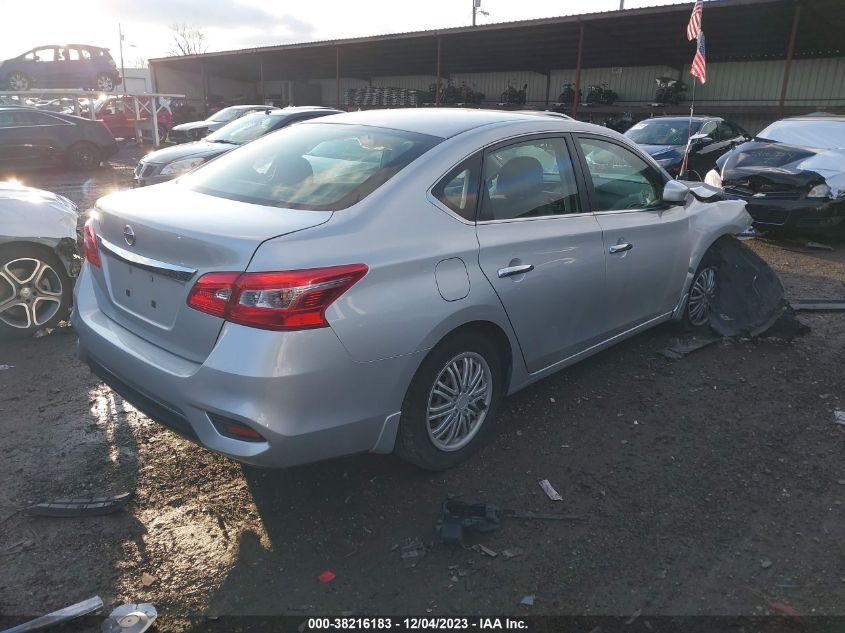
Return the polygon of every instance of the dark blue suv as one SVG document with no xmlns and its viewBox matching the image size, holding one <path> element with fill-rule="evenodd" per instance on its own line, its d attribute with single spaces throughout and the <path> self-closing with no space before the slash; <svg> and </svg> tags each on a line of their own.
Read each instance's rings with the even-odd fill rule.
<svg viewBox="0 0 845 633">
<path fill-rule="evenodd" d="M 15 58 L 0 62 L 0 81 L 4 90 L 23 92 L 35 88 L 91 89 L 110 93 L 115 86 L 121 84 L 121 78 L 115 63 L 107 49 L 89 45 L 50 45 L 35 48 Z"/>
</svg>

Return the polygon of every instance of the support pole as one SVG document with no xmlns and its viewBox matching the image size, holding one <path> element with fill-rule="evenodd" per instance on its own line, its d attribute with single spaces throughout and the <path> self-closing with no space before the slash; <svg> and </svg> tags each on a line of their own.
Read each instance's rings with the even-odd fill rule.
<svg viewBox="0 0 845 633">
<path fill-rule="evenodd" d="M 259 77 L 260 87 L 261 103 L 265 105 L 266 97 L 265 92 L 264 73 L 263 56 L 259 55 L 258 62 L 259 60 Z"/>
<path fill-rule="evenodd" d="M 123 40 L 122 27 L 119 22 L 119 34 L 120 52 L 121 74 L 121 79 L 122 91 L 125 95 L 127 89 L 126 82 L 125 70 L 124 66 L 123 47 Z"/>
<path fill-rule="evenodd" d="M 551 74 L 551 70 L 548 70 L 546 76 L 546 93 L 545 106 L 548 110 L 550 103 L 550 90 Z"/>
<path fill-rule="evenodd" d="M 791 63 L 794 55 L 795 44 L 800 17 L 801 11 L 801 5 L 796 3 L 789 40 L 787 54 L 785 61 L 781 91 L 779 102 L 779 118 L 783 118 L 786 96 L 790 74 Z"/>
<path fill-rule="evenodd" d="M 440 107 L 441 83 L 441 40 L 440 36 L 437 36 L 437 45 L 436 68 L 436 76 L 435 107 Z"/>
<path fill-rule="evenodd" d="M 208 107 L 208 89 L 206 71 L 206 65 L 204 60 L 200 60 L 201 72 L 201 79 L 203 99 L 203 110 L 207 115 Z"/>
<path fill-rule="evenodd" d="M 340 108 L 341 103 L 340 94 L 340 54 L 339 47 L 336 47 L 335 52 L 336 50 L 336 107 Z"/>
<path fill-rule="evenodd" d="M 576 74 L 574 90 L 572 113 L 572 118 L 577 118 L 578 112 L 580 90 L 582 57 L 584 34 L 584 26 L 583 22 L 579 22 L 580 26 L 579 33 L 579 38 L 576 69 Z"/>
</svg>

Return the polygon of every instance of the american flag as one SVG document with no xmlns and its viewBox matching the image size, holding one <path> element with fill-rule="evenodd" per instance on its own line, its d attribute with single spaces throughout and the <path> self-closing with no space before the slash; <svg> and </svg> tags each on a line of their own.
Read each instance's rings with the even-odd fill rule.
<svg viewBox="0 0 845 633">
<path fill-rule="evenodd" d="M 706 67 L 705 44 L 705 39 L 704 32 L 700 30 L 697 40 L 697 50 L 691 66 L 690 74 L 698 78 L 702 84 L 706 84 Z"/>
<path fill-rule="evenodd" d="M 703 4 L 703 0 L 696 0 L 687 28 L 687 36 L 689 41 L 696 39 L 701 31 Z"/>
</svg>

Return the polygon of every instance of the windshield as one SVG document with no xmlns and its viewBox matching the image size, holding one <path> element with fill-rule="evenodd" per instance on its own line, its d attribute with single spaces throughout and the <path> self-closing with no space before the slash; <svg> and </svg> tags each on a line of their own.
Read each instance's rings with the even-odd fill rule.
<svg viewBox="0 0 845 633">
<path fill-rule="evenodd" d="M 241 110 L 233 107 L 229 108 L 225 108 L 212 115 L 209 119 L 210 121 L 219 122 L 226 122 L 234 120 L 238 115 Z"/>
<path fill-rule="evenodd" d="M 624 135 L 634 142 L 643 145 L 686 145 L 688 141 L 689 129 L 695 135 L 701 127 L 701 122 L 693 121 L 691 129 L 689 120 L 648 120 L 639 123 L 630 128 Z"/>
<path fill-rule="evenodd" d="M 790 145 L 828 149 L 835 148 L 845 148 L 845 120 L 782 120 L 772 124 L 759 133 L 757 138 L 761 140 L 768 140 Z"/>
<path fill-rule="evenodd" d="M 243 144 L 256 139 L 282 124 L 285 118 L 278 115 L 270 115 L 259 112 L 248 114 L 225 125 L 215 132 L 206 137 L 206 140 L 214 142 L 222 142 L 236 144 Z"/>
<path fill-rule="evenodd" d="M 436 137 L 403 131 L 352 125 L 324 124 L 305 124 L 291 126 L 264 137 L 243 148 L 212 161 L 179 181 L 193 190 L 210 195 L 252 203 L 289 208 L 317 210 L 339 210 L 355 204 L 443 139 Z"/>
</svg>

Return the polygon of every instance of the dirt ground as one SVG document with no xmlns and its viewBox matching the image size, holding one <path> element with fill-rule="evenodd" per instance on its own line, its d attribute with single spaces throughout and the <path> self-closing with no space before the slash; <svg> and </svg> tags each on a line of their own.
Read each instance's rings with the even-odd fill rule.
<svg viewBox="0 0 845 633">
<path fill-rule="evenodd" d="M 791 341 L 773 337 L 750 340 L 724 340 L 674 362 L 658 354 L 677 334 L 668 326 L 649 331 L 545 380 L 509 399 L 503 407 L 498 437 L 463 466 L 442 474 L 425 473 L 390 457 L 365 455 L 283 471 L 263 471 L 243 466 L 188 443 L 143 416 L 101 384 L 74 356 L 75 336 L 62 328 L 43 338 L 0 343 L 0 389 L 0 617 L 0 628 L 95 595 L 103 597 L 106 612 L 124 601 L 155 603 L 160 631 L 206 630 L 201 615 L 428 614 L 737 615 L 770 614 L 776 601 L 807 615 L 845 615 L 845 426 L 834 423 L 834 410 L 845 410 L 845 314 L 801 312 L 797 317 L 810 331 Z M 829 251 L 807 249 L 798 241 L 752 241 L 747 243 L 779 272 L 790 298 L 845 298 L 845 243 Z M 499 553 L 495 558 L 439 543 L 434 529 L 442 502 L 449 497 L 490 502 L 518 511 L 565 512 L 584 517 L 582 521 L 505 520 L 498 531 L 472 539 Z M 125 186 L 142 148 L 126 146 L 117 164 L 87 176 L 71 173 L 27 174 L 24 182 L 63 193 L 86 207 L 108 189 Z M 26 516 L 21 510 L 32 503 L 67 496 L 105 495 L 133 491 L 128 508 L 106 517 L 51 519 Z M 415 568 L 402 564 L 402 544 L 420 538 L 428 552 Z M 564 499 L 550 502 L 537 483 L 548 478 Z M 330 584 L 317 581 L 325 569 L 337 574 Z M 508 559 L 502 551 L 520 547 L 522 554 Z M 519 605 L 525 595 L 535 595 L 533 607 Z"/>
</svg>

